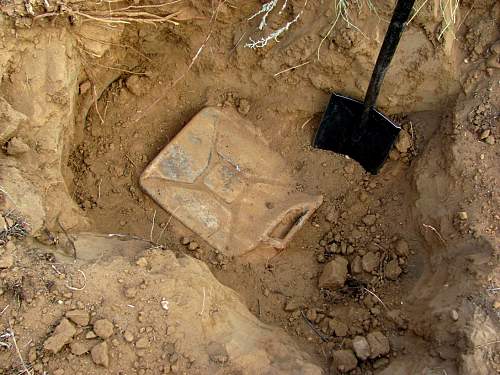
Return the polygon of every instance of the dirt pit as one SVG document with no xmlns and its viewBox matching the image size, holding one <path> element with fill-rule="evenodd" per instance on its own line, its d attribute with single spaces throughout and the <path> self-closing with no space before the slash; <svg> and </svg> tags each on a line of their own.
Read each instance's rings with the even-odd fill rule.
<svg viewBox="0 0 500 375">
<path fill-rule="evenodd" d="M 380 174 L 370 176 L 352 159 L 311 148 L 311 142 L 332 91 L 362 99 L 394 4 L 348 3 L 349 25 L 343 17 L 331 28 L 337 16 L 335 2 L 279 2 L 266 18 L 267 9 L 249 20 L 263 6 L 262 2 L 218 2 L 123 3 L 1 3 L 0 119 L 0 373 L 73 374 L 172 374 L 494 374 L 500 372 L 498 272 L 498 122 L 500 85 L 498 24 L 500 9 L 495 1 L 463 2 L 451 15 L 436 4 L 424 4 L 409 25 L 388 74 L 378 104 L 381 110 L 402 125 L 403 131 Z M 264 140 L 290 164 L 295 191 L 324 196 L 322 205 L 282 252 L 263 247 L 244 257 L 234 257 L 211 247 L 150 199 L 138 184 L 143 170 L 197 113 L 207 106 L 231 108 L 254 125 Z M 283 26 L 287 29 L 262 48 L 247 48 Z"/>
</svg>

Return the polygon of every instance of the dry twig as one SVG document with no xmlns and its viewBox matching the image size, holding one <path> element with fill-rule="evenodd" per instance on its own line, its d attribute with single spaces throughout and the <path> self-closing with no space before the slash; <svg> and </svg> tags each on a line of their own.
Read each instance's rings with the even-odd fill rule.
<svg viewBox="0 0 500 375">
<path fill-rule="evenodd" d="M 446 246 L 446 243 L 444 239 L 441 235 L 437 230 L 437 229 L 430 225 L 422 223 L 424 224 L 422 224 L 425 228 L 429 229 L 435 233 L 444 246 Z"/>
</svg>

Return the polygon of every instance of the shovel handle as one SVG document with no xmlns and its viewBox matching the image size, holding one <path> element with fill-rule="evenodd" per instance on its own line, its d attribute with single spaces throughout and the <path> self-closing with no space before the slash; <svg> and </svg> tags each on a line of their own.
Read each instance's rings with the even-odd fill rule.
<svg viewBox="0 0 500 375">
<path fill-rule="evenodd" d="M 363 110 L 357 133 L 357 140 L 359 140 L 364 132 L 364 129 L 369 118 L 372 107 L 374 107 L 387 70 L 395 53 L 401 37 L 412 10 L 415 0 L 398 0 L 395 8 L 387 31 L 375 65 L 365 97 Z"/>
</svg>

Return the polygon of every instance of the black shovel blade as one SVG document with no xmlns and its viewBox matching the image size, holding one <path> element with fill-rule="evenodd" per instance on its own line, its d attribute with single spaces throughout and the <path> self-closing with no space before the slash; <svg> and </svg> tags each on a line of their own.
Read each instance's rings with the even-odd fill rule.
<svg viewBox="0 0 500 375">
<path fill-rule="evenodd" d="M 346 155 L 360 163 L 364 169 L 372 174 L 377 174 L 386 160 L 401 129 L 400 127 L 375 109 L 371 110 L 369 118 L 360 137 L 355 137 L 353 133 L 360 121 L 364 103 L 347 97 L 333 93 L 315 136 L 313 146 L 320 149 L 327 150 Z M 359 138 L 358 141 L 352 138 Z"/>
</svg>

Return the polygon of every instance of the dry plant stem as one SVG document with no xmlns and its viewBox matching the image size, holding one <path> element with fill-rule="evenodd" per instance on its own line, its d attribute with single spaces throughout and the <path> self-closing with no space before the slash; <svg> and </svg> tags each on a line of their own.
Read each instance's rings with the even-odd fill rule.
<svg viewBox="0 0 500 375">
<path fill-rule="evenodd" d="M 17 344 L 17 339 L 16 341 L 14 330 L 13 330 L 11 325 L 9 321 L 9 328 L 11 335 L 12 340 L 18 356 L 20 360 L 24 371 L 22 372 L 24 373 L 31 374 L 33 373 L 27 366 L 20 352 L 19 348 Z"/>
<path fill-rule="evenodd" d="M 157 212 L 155 208 L 152 220 L 152 223 L 150 233 L 150 241 L 153 242 L 153 236 L 155 223 L 156 215 Z"/>
<path fill-rule="evenodd" d="M 101 115 L 98 108 L 97 97 L 96 87 L 95 84 L 92 84 L 93 93 L 94 105 L 97 113 L 101 122 L 101 124 L 104 124 L 104 120 Z"/>
<path fill-rule="evenodd" d="M 375 293 L 364 287 L 363 286 L 363 290 L 367 292 L 373 296 L 373 297 L 377 299 L 377 301 L 381 303 L 383 307 L 387 310 L 389 310 L 388 308 L 385 304 Z"/>
<path fill-rule="evenodd" d="M 66 237 L 70 243 L 73 249 L 73 254 L 75 261 L 77 258 L 77 250 L 75 244 L 73 240 L 68 233 L 61 223 L 58 215 L 57 220 L 58 224 Z"/>
<path fill-rule="evenodd" d="M 115 43 L 101 40 L 89 37 L 81 34 L 75 33 L 73 34 L 77 35 L 80 38 L 86 39 L 100 43 L 123 48 L 125 49 L 129 49 L 145 59 L 150 62 L 152 62 L 152 60 L 148 57 L 132 46 L 125 44 Z"/>
<path fill-rule="evenodd" d="M 306 65 L 310 63 L 312 61 L 307 61 L 303 63 L 289 68 L 283 70 L 275 74 L 274 73 L 274 77 L 276 77 L 284 73 L 288 72 Z"/>
<path fill-rule="evenodd" d="M 166 224 L 162 229 L 160 233 L 156 242 L 158 245 L 160 242 L 164 232 L 169 225 L 173 217 L 176 212 L 181 206 L 177 206 L 176 208 L 171 214 Z"/>
<path fill-rule="evenodd" d="M 205 287 L 203 287 L 203 295 L 202 308 L 200 313 L 198 314 L 201 316 L 203 316 L 204 311 L 205 307 L 205 303 L 206 295 Z"/>
<path fill-rule="evenodd" d="M 8 305 L 4 307 L 0 312 L 0 316 L 8 309 L 10 305 Z"/>
<path fill-rule="evenodd" d="M 429 229 L 435 233 L 444 246 L 446 246 L 446 243 L 444 239 L 441 235 L 437 230 L 437 229 L 430 225 L 426 224 L 422 224 L 425 228 Z"/>
<path fill-rule="evenodd" d="M 318 330 L 317 329 L 312 322 L 310 322 L 308 318 L 306 316 L 303 310 L 299 310 L 301 311 L 301 315 L 306 322 L 309 327 L 318 335 L 323 342 L 327 342 L 329 338 L 324 335 Z"/>
</svg>

